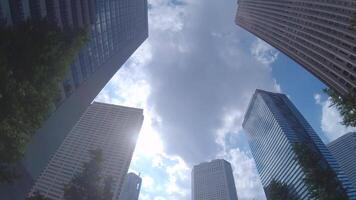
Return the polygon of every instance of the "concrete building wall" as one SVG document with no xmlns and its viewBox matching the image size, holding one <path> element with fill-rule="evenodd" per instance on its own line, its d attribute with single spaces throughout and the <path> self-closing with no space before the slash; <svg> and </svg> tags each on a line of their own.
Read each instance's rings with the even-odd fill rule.
<svg viewBox="0 0 356 200">
<path fill-rule="evenodd" d="M 90 161 L 90 151 L 99 149 L 103 152 L 102 177 L 113 177 L 112 191 L 114 195 L 113 199 L 117 199 L 120 192 L 131 161 L 137 138 L 143 122 L 143 110 L 139 109 L 100 103 L 94 102 L 88 108 L 64 140 L 42 172 L 32 188 L 31 193 L 38 191 L 45 196 L 53 200 L 63 200 L 64 186 L 69 183 L 74 176 L 82 171 L 83 163 Z"/>
<path fill-rule="evenodd" d="M 192 200 L 238 200 L 232 171 L 231 164 L 225 160 L 221 159 L 216 159 L 209 162 L 202 163 L 193 167 L 192 174 L 192 180 L 191 184 L 192 190 Z"/>
<path fill-rule="evenodd" d="M 263 0 L 239 0 L 236 18 L 236 24 L 247 30 L 276 48 L 291 58 L 330 87 L 344 95 L 351 93 L 356 94 L 356 30 L 351 30 L 351 17 L 356 11 L 356 2 L 352 0 L 315 0 L 311 1 L 299 0 L 290 1 L 272 0 L 267 1 Z"/>
</svg>

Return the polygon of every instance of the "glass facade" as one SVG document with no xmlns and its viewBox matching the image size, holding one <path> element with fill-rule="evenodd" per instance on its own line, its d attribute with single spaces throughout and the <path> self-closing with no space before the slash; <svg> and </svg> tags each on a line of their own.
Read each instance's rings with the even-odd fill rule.
<svg viewBox="0 0 356 200">
<path fill-rule="evenodd" d="M 148 31 L 147 0 L 0 0 L 0 23 L 8 25 L 13 25 L 29 18 L 34 19 L 45 17 L 51 22 L 56 24 L 64 30 L 73 28 L 84 27 L 89 30 L 89 40 L 80 51 L 73 62 L 70 66 L 65 78 L 60 85 L 60 94 L 54 103 L 56 109 L 42 125 L 42 126 L 36 133 L 27 147 L 24 158 L 22 160 L 21 164 L 34 181 L 37 179 L 50 160 L 51 156 L 55 153 L 69 132 L 95 98 L 107 83 L 126 61 L 145 40 L 148 36 Z M 23 187 L 20 193 L 15 185 L 15 194 L 23 197 L 10 199 L 23 199 L 24 194 L 31 188 Z"/>
<path fill-rule="evenodd" d="M 306 143 L 313 148 L 336 173 L 343 186 L 347 191 L 350 199 L 356 199 L 356 190 L 352 187 L 351 183 L 340 168 L 337 163 L 319 137 L 304 118 L 295 107 L 286 95 L 282 94 L 269 92 L 257 89 L 252 98 L 243 123 L 243 127 L 246 131 L 250 148 L 256 164 L 263 186 L 266 188 L 273 179 L 288 184 L 295 193 L 302 199 L 309 199 L 309 194 L 308 189 L 303 179 L 304 173 L 297 160 L 295 160 L 295 154 L 292 148 L 294 143 Z"/>
<path fill-rule="evenodd" d="M 116 200 L 138 200 L 142 182 L 142 178 L 139 176 L 133 173 L 128 173 L 125 178 L 125 179 L 119 198 Z"/>
<path fill-rule="evenodd" d="M 65 29 L 84 27 L 88 27 L 89 31 L 89 41 L 81 50 L 73 63 L 72 63 L 65 79 L 61 85 L 61 93 L 55 103 L 57 107 L 66 99 L 70 97 L 81 84 L 88 79 L 109 59 L 117 54 L 120 49 L 133 42 L 141 41 L 148 37 L 147 4 L 147 0 L 44 0 L 6 0 L 0 3 L 0 22 L 5 20 L 8 25 L 19 23 L 27 18 L 38 19 L 46 17 L 52 22 Z M 10 16 L 5 14 L 10 12 Z"/>
<path fill-rule="evenodd" d="M 351 17 L 356 10 L 356 2 L 353 0 L 314 0 L 310 1 L 300 0 L 287 1 L 281 0 L 239 0 L 236 18 L 236 24 L 259 37 L 290 57 L 330 87 L 337 91 L 341 94 L 356 93 L 356 36 L 355 31 L 351 27 L 352 19 Z"/>
<path fill-rule="evenodd" d="M 356 132 L 353 132 L 346 134 L 328 144 L 327 146 L 340 165 L 340 166 L 353 184 L 354 188 L 356 188 Z"/>
</svg>

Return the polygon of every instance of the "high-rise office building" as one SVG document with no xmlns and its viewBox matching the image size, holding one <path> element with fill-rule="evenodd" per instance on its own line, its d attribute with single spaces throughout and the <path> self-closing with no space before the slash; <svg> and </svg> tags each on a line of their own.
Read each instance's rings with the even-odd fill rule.
<svg viewBox="0 0 356 200">
<path fill-rule="evenodd" d="M 210 162 L 205 162 L 200 164 L 193 167 L 191 179 L 192 195 L 192 200 L 215 200 L 219 199 L 228 200 L 238 200 L 231 164 L 225 160 L 221 159 L 217 159 Z"/>
<path fill-rule="evenodd" d="M 64 30 L 82 27 L 86 27 L 89 33 L 89 40 L 80 51 L 71 65 L 65 79 L 60 85 L 60 89 L 61 93 L 57 100 L 54 102 L 56 109 L 44 123 L 34 136 L 26 151 L 22 164 L 27 173 L 34 179 L 36 179 L 49 161 L 50 157 L 57 149 L 72 128 L 86 109 L 106 84 L 132 54 L 148 36 L 147 0 L 0 0 L 0 20 L 2 24 L 15 25 L 29 18 L 35 20 L 45 17 L 52 23 L 56 24 Z"/>
<path fill-rule="evenodd" d="M 354 188 L 356 188 L 356 132 L 353 132 L 346 134 L 331 142 L 327 145 L 327 146 L 333 155 L 337 160 L 341 168 L 349 178 L 350 180 L 353 184 Z"/>
<path fill-rule="evenodd" d="M 341 169 L 338 164 L 322 141 L 305 119 L 288 98 L 286 95 L 282 94 L 269 92 L 261 90 L 256 90 L 253 96 L 244 118 L 243 127 L 247 133 L 248 142 L 260 176 L 263 187 L 268 187 L 271 181 L 274 180 L 285 183 L 302 199 L 308 199 L 309 193 L 307 186 L 303 179 L 305 175 L 298 161 L 295 159 L 296 155 L 293 149 L 293 144 L 299 143 L 308 144 L 314 151 L 318 153 L 325 165 L 329 165 L 336 174 L 343 187 L 351 199 L 356 199 L 356 191 L 347 177 Z"/>
<path fill-rule="evenodd" d="M 301 0 L 286 1 L 276 0 L 238 0 L 238 8 L 236 18 L 236 24 L 249 31 L 276 48 L 291 58 L 330 87 L 343 95 L 347 94 L 351 92 L 356 94 L 356 30 L 351 30 L 351 17 L 356 11 L 356 2 L 352 0 L 330 0 L 332 1 L 318 0 L 307 1 Z"/>
<path fill-rule="evenodd" d="M 124 183 L 119 197 L 118 200 L 138 200 L 139 195 L 142 181 L 142 178 L 139 176 L 131 172 L 126 175 Z"/>
<path fill-rule="evenodd" d="M 63 200 L 63 190 L 66 184 L 68 184 L 75 175 L 81 172 L 84 163 L 90 159 L 90 150 L 101 149 L 103 154 L 102 173 L 103 177 L 113 177 L 112 191 L 114 195 L 114 199 L 118 199 L 124 180 L 128 170 L 136 143 L 137 137 L 143 122 L 143 109 L 138 109 L 101 103 L 94 102 L 88 108 L 74 127 L 66 137 L 58 149 L 52 157 L 44 170 L 36 181 L 30 192 L 38 191 L 43 195 L 53 200 Z"/>
</svg>

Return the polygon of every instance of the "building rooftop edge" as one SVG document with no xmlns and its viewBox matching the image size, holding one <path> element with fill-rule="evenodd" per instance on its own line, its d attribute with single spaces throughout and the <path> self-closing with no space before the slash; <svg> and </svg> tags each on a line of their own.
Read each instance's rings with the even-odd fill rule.
<svg viewBox="0 0 356 200">
<path fill-rule="evenodd" d="M 97 104 L 105 105 L 114 107 L 118 107 L 123 108 L 135 110 L 139 112 L 143 112 L 143 109 L 142 108 L 138 108 L 126 106 L 119 105 L 115 104 L 105 103 L 103 102 L 93 101 L 92 105 Z"/>
<path fill-rule="evenodd" d="M 350 132 L 348 133 L 347 133 L 335 139 L 327 144 L 325 145 L 328 147 L 338 142 L 343 139 L 352 135 L 356 136 L 356 132 Z"/>
<path fill-rule="evenodd" d="M 215 161 L 221 161 L 226 162 L 230 164 L 230 162 L 224 159 L 220 158 L 218 159 L 213 159 L 209 161 L 202 162 L 196 165 L 193 166 L 196 167 L 202 165 L 211 163 Z"/>
<path fill-rule="evenodd" d="M 285 94 L 277 92 L 273 92 L 260 89 L 256 89 L 253 95 L 254 96 L 252 96 L 247 109 L 245 113 L 242 125 L 243 128 L 245 126 L 246 120 L 249 116 L 251 112 L 252 106 L 258 94 L 264 93 L 267 94 L 279 95 L 286 96 Z"/>
</svg>

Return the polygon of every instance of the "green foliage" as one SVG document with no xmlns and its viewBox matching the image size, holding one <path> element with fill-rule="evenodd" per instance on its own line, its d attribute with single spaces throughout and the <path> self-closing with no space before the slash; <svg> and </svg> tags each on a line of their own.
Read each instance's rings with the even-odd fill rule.
<svg viewBox="0 0 356 200">
<path fill-rule="evenodd" d="M 90 151 L 91 155 L 91 160 L 83 165 L 83 171 L 79 174 L 76 175 L 66 187 L 64 193 L 64 199 L 67 200 L 111 200 L 113 196 L 111 190 L 113 181 L 111 177 L 104 178 L 104 187 L 101 186 L 102 179 L 101 176 L 102 154 L 101 150 Z"/>
<path fill-rule="evenodd" d="M 310 199 L 327 200 L 347 200 L 348 198 L 345 190 L 342 186 L 337 177 L 335 173 L 327 163 L 315 152 L 307 145 L 302 143 L 293 145 L 294 152 L 296 153 L 296 157 L 305 174 L 304 180 L 308 187 L 310 194 Z"/>
<path fill-rule="evenodd" d="M 58 94 L 58 90 L 59 84 L 63 79 L 75 55 L 86 40 L 86 30 L 71 30 L 63 31 L 44 19 L 37 21 L 27 21 L 17 25 L 9 27 L 0 27 L 0 132 L 0 182 L 9 182 L 13 180 L 16 174 L 13 170 L 12 165 L 21 159 L 25 150 L 26 145 L 48 115 Z"/>
<path fill-rule="evenodd" d="M 342 124 L 346 126 L 356 127 L 356 97 L 355 95 L 351 95 L 344 97 L 338 94 L 338 93 L 331 89 L 324 89 L 324 92 L 328 94 L 330 97 L 332 105 L 330 106 L 334 106 L 339 112 L 343 119 Z"/>
<path fill-rule="evenodd" d="M 49 198 L 47 198 L 41 194 L 37 191 L 35 192 L 34 193 L 34 194 L 26 198 L 26 200 L 49 200 Z"/>
<path fill-rule="evenodd" d="M 264 188 L 265 192 L 266 192 L 267 200 L 297 200 L 299 199 L 290 189 L 287 184 L 274 180 L 272 180 L 270 184 L 269 184 L 267 188 Z"/>
</svg>

